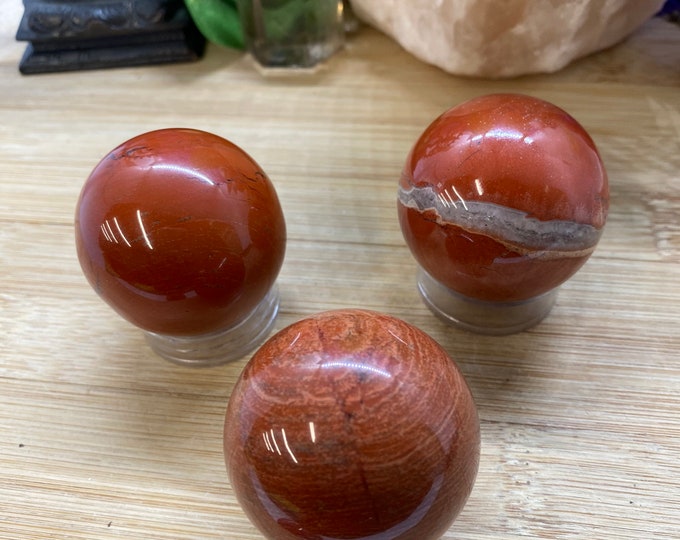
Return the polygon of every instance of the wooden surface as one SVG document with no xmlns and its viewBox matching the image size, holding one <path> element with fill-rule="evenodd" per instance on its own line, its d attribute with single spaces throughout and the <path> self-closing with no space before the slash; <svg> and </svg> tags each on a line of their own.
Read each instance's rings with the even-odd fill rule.
<svg viewBox="0 0 680 540">
<path fill-rule="evenodd" d="M 18 0 L 1 2 L 0 42 L 0 539 L 262 539 L 236 504 L 225 474 L 221 444 L 223 413 L 234 382 L 246 360 L 213 369 L 189 369 L 168 364 L 150 353 L 139 331 L 117 317 L 89 288 L 76 261 L 72 226 L 75 201 L 88 172 L 112 147 L 139 133 L 160 127 L 185 126 L 213 131 L 248 149 L 277 185 L 290 232 L 287 255 L 280 279 L 282 307 L 277 329 L 318 310 L 361 306 L 393 314 L 421 327 L 442 343 L 461 366 L 475 394 L 482 422 L 482 460 L 476 486 L 466 508 L 445 538 L 470 539 L 532 538 L 680 539 L 680 68 L 680 28 L 658 20 L 646 24 L 635 36 L 613 49 L 578 62 L 559 73 L 497 82 L 456 78 L 417 61 L 379 33 L 364 29 L 323 72 L 312 78 L 263 79 L 240 53 L 212 46 L 203 61 L 193 64 L 21 77 L 16 69 L 25 45 L 13 40 L 22 9 Z M 427 312 L 414 287 L 415 264 L 401 237 L 395 213 L 396 184 L 407 151 L 425 126 L 443 110 L 474 95 L 500 90 L 531 93 L 565 107 L 590 131 L 602 154 L 611 178 L 611 215 L 600 246 L 585 268 L 563 287 L 551 316 L 532 331 L 504 338 L 480 337 L 446 327 Z"/>
</svg>

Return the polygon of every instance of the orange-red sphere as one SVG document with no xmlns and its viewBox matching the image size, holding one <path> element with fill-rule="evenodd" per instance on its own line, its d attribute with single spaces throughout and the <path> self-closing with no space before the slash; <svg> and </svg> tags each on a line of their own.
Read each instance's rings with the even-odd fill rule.
<svg viewBox="0 0 680 540">
<path fill-rule="evenodd" d="M 129 140 L 113 150 L 95 167 L 83 187 L 77 206 L 75 224 L 77 252 L 85 276 L 100 296 L 125 318 L 143 330 L 170 335 L 193 335 L 222 330 L 238 322 L 255 308 L 274 284 L 284 258 L 286 235 L 284 218 L 274 187 L 259 165 L 239 147 L 216 135 L 192 129 L 165 129 L 142 134 Z"/>
<path fill-rule="evenodd" d="M 561 108 L 537 98 L 514 94 L 493 94 L 472 99 L 445 112 L 426 129 L 415 143 L 405 164 L 399 186 L 398 216 L 405 239 L 418 263 L 436 280 L 450 289 L 470 298 L 489 301 L 516 301 L 529 299 L 555 288 L 575 273 L 591 255 L 602 233 L 608 210 L 608 184 L 606 172 L 595 144 L 582 126 Z"/>
<path fill-rule="evenodd" d="M 470 390 L 455 363 L 439 345 L 425 333 L 399 319 L 371 311 L 341 310 L 322 313 L 295 323 L 275 335 L 254 354 L 233 390 L 225 418 L 224 452 L 231 485 L 247 515 L 269 540 L 369 539 L 432 540 L 440 538 L 461 511 L 471 491 L 477 473 L 480 448 L 479 420 Z"/>
</svg>

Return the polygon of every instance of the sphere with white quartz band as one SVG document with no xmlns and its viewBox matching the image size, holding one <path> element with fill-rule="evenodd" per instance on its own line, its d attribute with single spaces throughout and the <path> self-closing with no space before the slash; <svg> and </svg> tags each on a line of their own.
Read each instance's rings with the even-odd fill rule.
<svg viewBox="0 0 680 540">
<path fill-rule="evenodd" d="M 433 281 L 465 297 L 486 302 L 521 302 L 547 293 L 571 277 L 592 254 L 601 236 L 608 210 L 608 182 L 606 172 L 595 144 L 584 128 L 564 110 L 541 99 L 519 94 L 494 94 L 475 98 L 448 110 L 430 124 L 415 143 L 406 161 L 399 185 L 398 214 L 404 238 L 421 268 Z"/>
</svg>

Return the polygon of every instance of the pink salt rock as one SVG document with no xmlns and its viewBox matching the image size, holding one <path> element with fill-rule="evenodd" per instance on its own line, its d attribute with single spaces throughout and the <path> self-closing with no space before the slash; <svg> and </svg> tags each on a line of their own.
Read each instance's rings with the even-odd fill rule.
<svg viewBox="0 0 680 540">
<path fill-rule="evenodd" d="M 358 17 L 392 37 L 405 49 L 418 58 L 453 74 L 494 78 L 517 76 L 524 74 L 557 71 L 576 59 L 616 44 L 627 36 L 662 7 L 664 0 L 571 0 L 567 2 L 535 2 L 523 0 L 413 0 L 406 2 L 396 0 L 352 0 L 353 9 Z"/>
</svg>

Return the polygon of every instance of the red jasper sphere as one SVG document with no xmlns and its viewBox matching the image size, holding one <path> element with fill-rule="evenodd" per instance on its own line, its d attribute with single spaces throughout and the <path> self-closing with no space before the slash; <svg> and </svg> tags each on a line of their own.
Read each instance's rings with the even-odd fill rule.
<svg viewBox="0 0 680 540">
<path fill-rule="evenodd" d="M 144 330 L 169 335 L 196 335 L 229 328 L 250 313 L 273 286 L 284 258 L 286 237 L 284 217 L 273 185 L 257 163 L 239 147 L 216 135 L 192 129 L 164 129 L 139 135 L 116 147 L 95 167 L 84 185 L 77 204 L 75 230 L 78 256 L 85 276 L 101 297 L 126 319 Z"/>
<path fill-rule="evenodd" d="M 364 310 L 339 310 L 318 314 L 289 326 L 268 340 L 247 364 L 232 393 L 225 418 L 224 451 L 231 484 L 244 511 L 267 538 L 274 540 L 388 539 L 413 540 L 436 540 L 447 530 L 464 505 L 472 489 L 478 467 L 480 447 L 479 422 L 473 398 L 461 372 L 440 345 L 422 331 L 394 317 Z"/>
<path fill-rule="evenodd" d="M 534 297 L 553 289 L 573 275 L 588 259 L 600 238 L 608 210 L 608 184 L 606 172 L 594 142 L 582 126 L 561 108 L 537 98 L 512 94 L 495 94 L 475 98 L 446 111 L 429 126 L 415 143 L 405 164 L 399 186 L 398 215 L 405 240 L 421 267 L 444 286 L 468 297 L 488 301 L 518 301 Z"/>
</svg>

